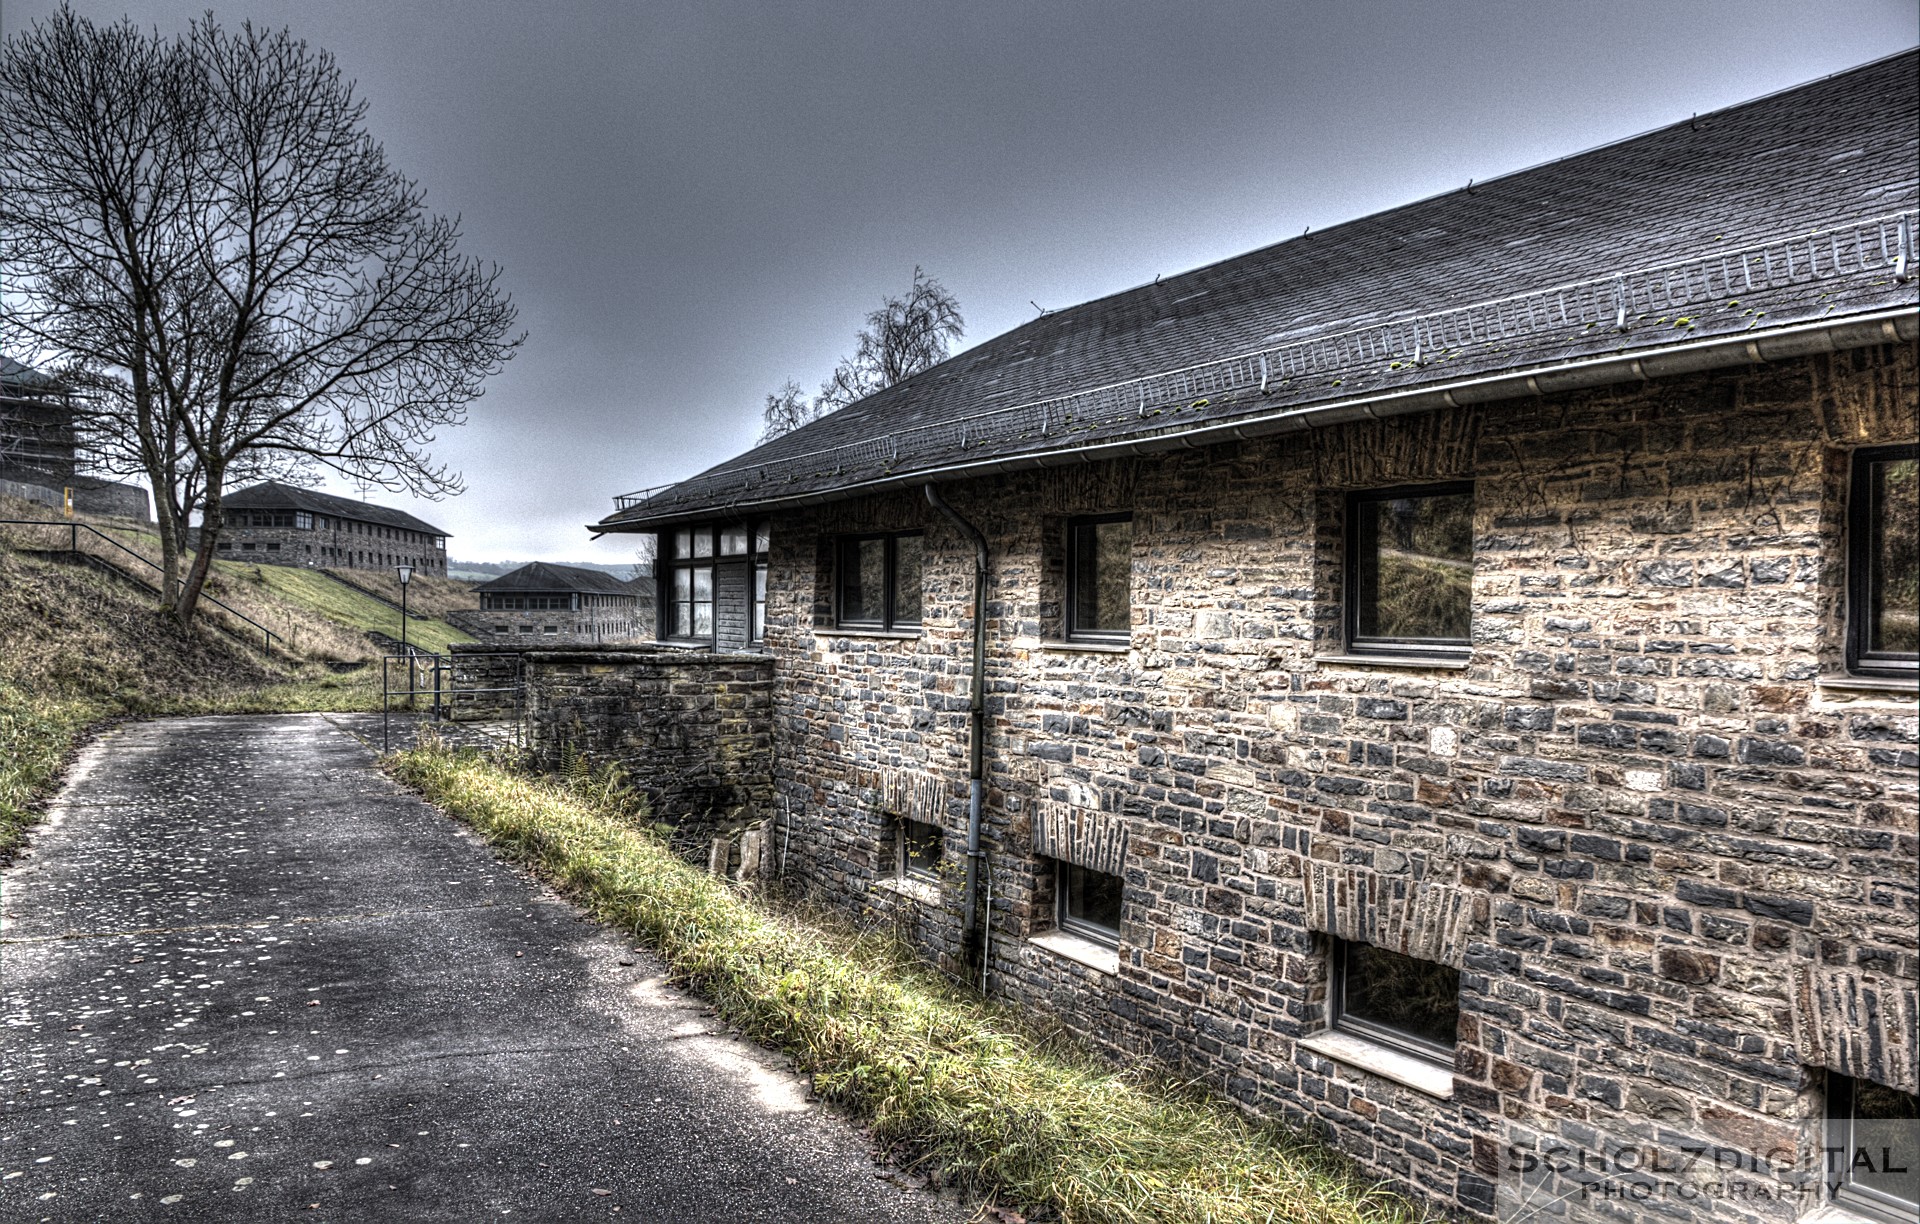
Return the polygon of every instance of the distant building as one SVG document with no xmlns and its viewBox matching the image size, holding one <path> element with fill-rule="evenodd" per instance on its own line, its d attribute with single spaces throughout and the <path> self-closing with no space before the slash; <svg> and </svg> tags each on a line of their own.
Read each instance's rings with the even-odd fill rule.
<svg viewBox="0 0 1920 1224">
<path fill-rule="evenodd" d="M 271 481 L 228 494 L 223 500 L 226 524 L 215 550 L 221 559 L 314 568 L 386 570 L 401 564 L 412 565 L 418 573 L 441 577 L 446 576 L 446 531 L 402 511 Z"/>
<path fill-rule="evenodd" d="M 78 472 L 75 414 L 69 388 L 46 375 L 11 359 L 0 357 L 0 493 L 55 507 L 63 507 L 70 494 L 75 509 L 85 513 L 121 516 L 147 521 L 150 505 L 145 489 Z"/>
<path fill-rule="evenodd" d="M 477 587 L 479 612 L 455 613 L 450 620 L 485 640 L 573 644 L 653 638 L 654 579 L 644 576 L 625 583 L 604 571 L 534 561 Z"/>
</svg>

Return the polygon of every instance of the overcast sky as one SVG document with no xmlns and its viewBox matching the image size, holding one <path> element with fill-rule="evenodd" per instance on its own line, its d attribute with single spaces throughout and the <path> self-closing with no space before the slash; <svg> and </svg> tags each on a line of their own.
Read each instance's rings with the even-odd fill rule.
<svg viewBox="0 0 1920 1224">
<path fill-rule="evenodd" d="M 220 22 L 281 25 L 334 54 L 371 104 L 370 127 L 438 211 L 462 215 L 468 252 L 502 264 L 529 341 L 438 452 L 466 474 L 468 493 L 408 508 L 451 532 L 455 559 L 625 560 L 631 545 L 585 532 L 620 492 L 680 479 L 752 445 L 763 396 L 789 377 L 813 390 L 847 349 L 864 315 L 922 266 L 958 295 L 971 344 L 1057 308 L 1785 87 L 1898 51 L 1920 38 L 1915 0 L 1784 0 L 1236 3 L 755 3 L 531 0 L 77 0 L 79 12 L 177 31 L 210 6 Z M 0 30 L 12 34 L 53 9 L 52 0 L 0 0 Z"/>
</svg>

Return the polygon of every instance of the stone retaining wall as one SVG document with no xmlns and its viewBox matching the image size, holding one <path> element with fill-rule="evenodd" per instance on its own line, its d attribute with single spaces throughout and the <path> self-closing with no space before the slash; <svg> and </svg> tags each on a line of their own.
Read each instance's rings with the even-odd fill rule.
<svg viewBox="0 0 1920 1224">
<path fill-rule="evenodd" d="M 765 818 L 772 811 L 772 708 L 773 660 L 764 654 L 731 654 L 626 647 L 526 652 L 527 713 L 531 748 L 543 768 L 560 768 L 570 751 L 584 755 L 591 763 L 619 762 L 649 798 L 655 818 L 679 826 L 688 844 Z"/>
</svg>

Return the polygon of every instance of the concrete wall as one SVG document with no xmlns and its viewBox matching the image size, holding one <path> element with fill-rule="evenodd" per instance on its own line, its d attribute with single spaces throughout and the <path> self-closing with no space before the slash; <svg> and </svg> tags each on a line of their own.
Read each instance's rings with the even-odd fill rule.
<svg viewBox="0 0 1920 1224">
<path fill-rule="evenodd" d="M 991 857 L 994 990 L 1049 1010 L 1102 1047 L 1198 1074 L 1254 1112 L 1318 1126 L 1371 1170 L 1454 1208 L 1485 1215 L 1516 1181 L 1506 1144 L 1663 1134 L 1808 1153 L 1828 1067 L 1912 1090 L 1919 909 L 1913 696 L 1821 683 L 1841 671 L 1844 477 L 1848 448 L 1916 436 L 1915 352 L 1893 346 L 1738 372 L 1317 431 L 1303 436 L 944 486 L 947 498 L 991 540 L 987 849 Z M 971 557 L 963 538 L 905 492 L 800 512 L 774 521 L 768 618 L 776 792 L 796 810 L 790 870 L 818 899 L 897 914 L 930 956 L 957 968 L 957 891 L 892 885 L 892 828 L 901 816 L 943 825 L 949 863 L 961 858 Z M 1344 492 L 1466 477 L 1476 481 L 1473 655 L 1462 670 L 1319 661 L 1339 649 Z M 1449 1090 L 1424 1092 L 1302 1044 L 1326 1028 L 1329 938 L 1337 935 L 1402 946 L 1461 969 L 1461 1021 Z M 1060 647 L 1060 534 L 1069 515 L 1128 510 L 1134 515 L 1132 644 L 1117 654 Z M 925 529 L 925 632 L 889 638 L 831 629 L 831 539 L 846 531 Z M 1125 864 L 1125 923 L 1115 972 L 1050 950 L 1052 864 L 1036 851 Z M 561 718 L 596 707 L 603 739 L 661 734 L 660 698 L 691 699 L 661 668 L 642 686 L 580 664 Z M 1691 1208 L 1695 1218 L 1792 1220 L 1808 1199 Z"/>
</svg>

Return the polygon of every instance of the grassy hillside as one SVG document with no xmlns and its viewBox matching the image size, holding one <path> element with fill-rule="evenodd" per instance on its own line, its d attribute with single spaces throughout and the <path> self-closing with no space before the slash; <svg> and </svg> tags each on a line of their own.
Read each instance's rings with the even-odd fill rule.
<svg viewBox="0 0 1920 1224">
<path fill-rule="evenodd" d="M 213 608 L 187 628 L 155 610 L 153 596 L 119 578 L 76 564 L 35 556 L 35 550 L 66 547 L 71 537 L 64 528 L 0 526 L 0 721 L 0 862 L 9 857 L 70 752 L 89 727 L 116 717 L 165 714 L 379 709 L 379 648 L 365 636 L 368 628 L 399 636 L 399 613 L 312 571 L 217 561 L 208 592 L 272 630 L 280 639 L 269 653 L 255 630 Z M 144 556 L 158 561 L 158 538 L 134 523 L 83 518 Z M 415 619 L 408 639 L 437 650 L 465 637 L 438 620 Z M 0 518 L 48 519 L 46 508 L 0 498 Z M 111 549 L 95 546 L 88 551 L 111 557 L 130 573 L 144 567 Z"/>
</svg>

